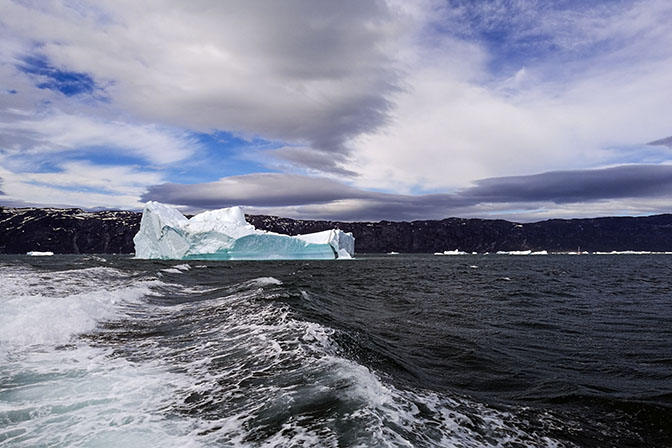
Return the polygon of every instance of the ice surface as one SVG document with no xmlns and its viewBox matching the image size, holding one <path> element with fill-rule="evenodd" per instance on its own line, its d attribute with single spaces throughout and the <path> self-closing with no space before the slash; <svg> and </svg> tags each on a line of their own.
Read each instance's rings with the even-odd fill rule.
<svg viewBox="0 0 672 448">
<path fill-rule="evenodd" d="M 335 229 L 310 234 L 291 236 L 257 230 L 251 224 L 247 223 L 240 207 L 234 207 L 204 212 L 188 219 L 175 209 L 157 202 L 149 201 L 144 208 L 140 229 L 134 238 L 136 257 L 147 259 L 195 259 L 228 260 L 295 259 L 322 259 L 351 258 L 354 253 L 354 238 L 351 234 Z"/>
<path fill-rule="evenodd" d="M 531 255 L 533 251 L 529 250 L 514 250 L 512 251 L 497 251 L 496 254 L 499 255 L 516 255 L 520 256 Z"/>
<path fill-rule="evenodd" d="M 599 252 L 594 252 L 595 255 L 662 255 L 668 255 L 672 254 L 672 252 L 665 252 L 643 251 L 638 251 L 626 250 L 624 251 Z"/>
<path fill-rule="evenodd" d="M 437 252 L 433 254 L 435 255 L 467 255 L 467 252 L 461 251 L 457 249 L 453 250 L 447 250 L 443 252 Z"/>
<path fill-rule="evenodd" d="M 49 251 L 30 251 L 26 253 L 26 254 L 30 256 L 53 256 L 54 254 L 53 252 Z"/>
</svg>

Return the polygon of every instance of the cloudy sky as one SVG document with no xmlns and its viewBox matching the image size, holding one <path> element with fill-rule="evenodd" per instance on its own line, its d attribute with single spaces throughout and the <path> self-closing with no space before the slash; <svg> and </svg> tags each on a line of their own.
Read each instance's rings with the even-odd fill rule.
<svg viewBox="0 0 672 448">
<path fill-rule="evenodd" d="M 145 201 L 158 200 L 191 211 L 242 204 L 248 212 L 306 218 L 352 220 L 413 220 L 453 216 L 503 218 L 527 221 L 558 217 L 637 215 L 672 212 L 672 3 L 668 0 L 413 0 L 278 1 L 222 0 L 0 0 L 0 205 L 140 209 Z"/>
</svg>

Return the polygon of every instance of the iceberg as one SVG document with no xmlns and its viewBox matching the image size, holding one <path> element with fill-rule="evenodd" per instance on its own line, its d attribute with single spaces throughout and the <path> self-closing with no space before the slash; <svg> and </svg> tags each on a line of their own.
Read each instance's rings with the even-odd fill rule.
<svg viewBox="0 0 672 448">
<path fill-rule="evenodd" d="M 26 253 L 26 255 L 31 256 L 53 256 L 54 254 L 53 252 L 49 251 L 30 251 Z"/>
<path fill-rule="evenodd" d="M 354 254 L 354 245 L 355 239 L 352 234 L 335 229 L 309 234 L 292 236 L 258 230 L 252 225 L 246 222 L 244 214 L 240 206 L 203 212 L 188 219 L 176 209 L 151 200 L 144 207 L 140 228 L 134 239 L 136 258 L 147 259 L 208 260 L 257 260 L 280 259 L 326 259 L 351 258 Z"/>
<path fill-rule="evenodd" d="M 531 255 L 533 251 L 529 250 L 514 250 L 512 251 L 497 251 L 496 254 L 499 255 L 511 255 L 522 256 Z"/>
<path fill-rule="evenodd" d="M 467 255 L 467 252 L 461 251 L 457 249 L 453 250 L 447 250 L 443 252 L 435 252 L 434 255 Z"/>
<path fill-rule="evenodd" d="M 515 251 L 497 251 L 496 254 L 499 255 L 515 255 L 519 256 L 536 255 L 548 255 L 548 251 L 544 250 L 538 251 L 526 250 L 522 250 L 518 251 L 514 250 Z"/>
</svg>

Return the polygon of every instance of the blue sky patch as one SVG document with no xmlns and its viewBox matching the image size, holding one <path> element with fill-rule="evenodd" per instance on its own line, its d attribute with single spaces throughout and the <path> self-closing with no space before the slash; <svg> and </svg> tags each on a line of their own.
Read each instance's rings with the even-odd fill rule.
<svg viewBox="0 0 672 448">
<path fill-rule="evenodd" d="M 179 164 L 173 168 L 169 169 L 171 181 L 190 184 L 195 183 L 216 181 L 224 177 L 248 174 L 252 172 L 273 172 L 277 171 L 264 166 L 248 156 L 250 151 L 272 149 L 276 149 L 285 145 L 280 143 L 258 138 L 247 140 L 229 132 L 219 131 L 210 134 L 204 133 L 197 133 L 193 134 L 202 150 L 196 159 Z"/>
<path fill-rule="evenodd" d="M 90 94 L 99 89 L 91 76 L 85 73 L 63 70 L 61 70 L 51 65 L 46 57 L 39 55 L 25 56 L 17 67 L 20 71 L 34 76 L 37 88 L 44 89 L 55 90 L 67 96 L 72 96 L 82 94 Z"/>
<path fill-rule="evenodd" d="M 147 164 L 142 157 L 133 155 L 112 147 L 95 146 L 93 147 L 86 147 L 72 152 L 70 157 L 65 157 L 62 153 L 59 160 L 68 160 L 88 162 L 92 162 L 97 165 L 110 166 L 142 166 Z"/>
</svg>

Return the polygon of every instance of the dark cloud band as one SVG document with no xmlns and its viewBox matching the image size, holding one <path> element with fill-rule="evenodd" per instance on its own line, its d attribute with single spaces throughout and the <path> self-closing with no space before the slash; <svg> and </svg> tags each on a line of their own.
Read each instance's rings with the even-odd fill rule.
<svg viewBox="0 0 672 448">
<path fill-rule="evenodd" d="M 475 186 L 449 194 L 411 195 L 392 194 L 360 190 L 331 179 L 295 175 L 268 173 L 229 177 L 217 182 L 187 185 L 170 183 L 152 186 L 143 196 L 143 200 L 154 200 L 197 208 L 213 208 L 237 205 L 252 207 L 277 207 L 302 206 L 308 214 L 312 208 L 314 215 L 324 217 L 324 211 L 319 205 L 341 203 L 340 212 L 333 212 L 336 219 L 420 219 L 432 217 L 446 217 L 462 209 L 487 204 L 530 204 L 548 202 L 559 204 L 630 198 L 654 198 L 672 194 L 672 165 L 627 165 L 610 168 L 591 170 L 559 171 L 533 175 L 492 178 L 478 181 Z"/>
<path fill-rule="evenodd" d="M 672 136 L 657 140 L 647 143 L 647 145 L 658 146 L 664 146 L 670 148 L 672 148 Z"/>
<path fill-rule="evenodd" d="M 495 178 L 478 181 L 475 186 L 458 194 L 464 198 L 479 202 L 514 202 L 549 201 L 560 204 L 565 203 L 624 198 L 661 196 L 672 192 L 672 165 L 627 165 L 610 168 L 591 170 L 559 171 L 533 175 Z"/>
</svg>

